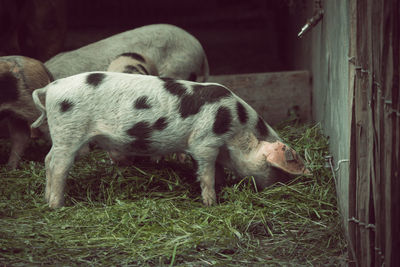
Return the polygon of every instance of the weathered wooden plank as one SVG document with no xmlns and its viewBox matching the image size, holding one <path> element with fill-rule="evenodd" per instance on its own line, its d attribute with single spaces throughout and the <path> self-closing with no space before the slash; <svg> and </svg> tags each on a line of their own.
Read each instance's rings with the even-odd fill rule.
<svg viewBox="0 0 400 267">
<path fill-rule="evenodd" d="M 370 170 L 372 190 L 372 196 L 373 214 L 370 215 L 370 223 L 375 225 L 374 231 L 370 228 L 371 239 L 370 248 L 373 266 L 382 266 L 383 262 L 381 254 L 384 250 L 385 230 L 385 203 L 384 176 L 381 174 L 384 169 L 384 162 L 382 159 L 382 145 L 384 140 L 383 135 L 384 132 L 382 126 L 383 122 L 382 111 L 382 75 L 382 46 L 384 46 L 382 28 L 384 16 L 382 10 L 383 4 L 383 0 L 369 1 L 369 5 L 373 5 L 370 17 L 371 21 L 371 28 L 369 35 L 371 39 L 372 49 L 370 53 L 372 57 L 371 62 L 371 73 L 373 81 L 370 87 L 369 91 L 371 91 L 369 100 L 370 106 L 369 122 L 371 126 L 369 130 L 373 136 L 369 141 L 372 146 L 370 150 Z"/>
<path fill-rule="evenodd" d="M 372 71 L 373 75 L 371 107 L 371 131 L 374 139 L 370 141 L 373 145 L 371 161 L 371 167 L 373 168 L 371 172 L 373 207 L 374 205 L 372 220 L 370 223 L 375 225 L 374 232 L 371 228 L 371 236 L 373 233 L 373 251 L 372 251 L 374 266 L 382 266 L 382 259 L 377 248 L 380 248 L 384 236 L 380 233 L 384 233 L 384 224 L 382 218 L 384 218 L 385 212 L 381 205 L 384 201 L 383 197 L 382 184 L 381 174 L 383 169 L 383 164 L 380 159 L 381 157 L 381 149 L 383 140 L 381 127 L 383 119 L 381 116 L 382 112 L 382 93 L 381 88 L 382 82 L 381 67 L 383 39 L 383 32 L 382 34 L 384 16 L 383 15 L 383 0 L 378 0 L 376 1 L 372 1 L 371 28 L 372 46 Z"/>
<path fill-rule="evenodd" d="M 400 222 L 400 214 L 399 207 L 400 199 L 399 195 L 400 187 L 399 177 L 400 175 L 399 171 L 400 161 L 399 153 L 400 147 L 400 128 L 400 105 L 399 101 L 400 93 L 400 69 L 399 65 L 400 57 L 400 37 L 399 33 L 400 29 L 400 6 L 399 1 L 391 1 L 392 5 L 391 7 L 392 39 L 391 45 L 392 47 L 392 69 L 391 106 L 390 116 L 387 117 L 392 123 L 392 130 L 391 134 L 392 144 L 391 153 L 387 154 L 391 162 L 390 176 L 390 187 L 386 193 L 390 195 L 390 218 L 386 226 L 390 226 L 389 231 L 386 231 L 388 246 L 385 255 L 386 259 L 385 264 L 387 266 L 399 266 L 400 262 L 400 258 L 399 254 L 400 244 L 399 238 L 400 234 L 399 228 Z"/>
<path fill-rule="evenodd" d="M 370 59 L 371 47 L 370 39 L 369 0 L 357 0 L 357 7 L 358 16 L 357 25 L 357 36 L 356 42 L 357 46 L 356 63 L 359 67 L 356 76 L 355 102 L 356 101 L 355 115 L 357 126 L 356 140 L 357 154 L 357 220 L 365 224 L 369 224 L 370 186 L 370 148 L 369 144 L 370 138 L 370 126 L 369 119 L 370 109 L 368 105 L 371 83 L 371 63 Z M 359 224 L 358 231 L 357 253 L 358 259 L 359 266 L 371 266 L 371 255 L 369 230 Z"/>
<path fill-rule="evenodd" d="M 259 73 L 210 76 L 209 82 L 216 82 L 224 85 L 228 87 L 252 106 L 268 123 L 273 125 L 289 118 L 292 113 L 297 114 L 302 122 L 311 122 L 311 88 L 310 75 L 308 71 L 292 71 L 288 72 Z"/>
<path fill-rule="evenodd" d="M 351 189 L 355 189 L 355 207 L 349 209 L 356 217 L 355 223 L 349 233 L 356 252 L 357 265 L 362 266 L 399 266 L 400 262 L 400 243 L 399 238 L 400 210 L 397 205 L 400 201 L 400 184 L 399 180 L 400 150 L 400 94 L 399 84 L 400 80 L 400 39 L 400 3 L 395 0 L 359 0 L 350 4 L 350 9 L 355 7 L 357 19 L 351 22 L 356 24 L 355 35 L 356 47 L 354 62 L 357 70 L 354 82 L 354 104 L 352 126 L 352 136 L 350 174 L 355 176 L 356 186 L 350 181 Z M 348 201 L 354 201 L 353 195 Z"/>
<path fill-rule="evenodd" d="M 349 105 L 351 112 L 350 127 L 351 131 L 350 140 L 350 153 L 349 176 L 349 186 L 348 190 L 349 194 L 348 203 L 348 218 L 355 218 L 356 216 L 357 199 L 356 190 L 356 168 L 357 164 L 356 149 L 356 133 L 355 110 L 355 94 L 356 66 L 355 62 L 357 49 L 356 41 L 357 25 L 357 5 L 356 1 L 350 1 L 349 4 L 349 46 L 349 56 L 350 60 L 349 71 Z M 356 254 L 357 234 L 356 236 L 357 226 L 354 221 L 350 220 L 348 223 L 348 243 L 349 266 L 357 266 L 357 261 L 358 259 Z"/>
</svg>

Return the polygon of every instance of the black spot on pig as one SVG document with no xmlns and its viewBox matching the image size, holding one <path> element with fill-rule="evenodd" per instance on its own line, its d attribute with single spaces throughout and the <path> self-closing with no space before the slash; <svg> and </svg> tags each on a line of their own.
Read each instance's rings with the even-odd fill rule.
<svg viewBox="0 0 400 267">
<path fill-rule="evenodd" d="M 134 107 L 137 109 L 150 109 L 151 107 L 151 106 L 148 102 L 148 97 L 146 96 L 142 96 L 138 98 L 137 98 L 134 103 Z"/>
<path fill-rule="evenodd" d="M 71 101 L 67 100 L 63 100 L 60 104 L 60 111 L 62 112 L 66 112 L 72 108 L 73 107 L 73 103 Z"/>
<path fill-rule="evenodd" d="M 197 114 L 200 110 L 200 109 L 205 102 L 200 99 L 195 98 L 193 95 L 185 95 L 181 100 L 181 102 L 179 108 L 179 112 L 182 117 L 183 118 L 187 118 L 188 116 Z"/>
<path fill-rule="evenodd" d="M 104 79 L 107 76 L 103 73 L 92 73 L 87 76 L 86 83 L 89 85 L 96 87 L 100 84 L 101 84 Z"/>
<path fill-rule="evenodd" d="M 168 119 L 166 117 L 162 117 L 160 118 L 154 123 L 153 127 L 155 130 L 159 130 L 160 131 L 165 129 L 166 128 L 168 124 L 166 120 Z"/>
<path fill-rule="evenodd" d="M 188 78 L 189 81 L 196 81 L 197 80 L 197 76 L 196 73 L 192 73 L 194 72 L 190 73 L 189 77 Z"/>
<path fill-rule="evenodd" d="M 223 98 L 231 95 L 231 92 L 222 86 L 210 85 L 205 86 L 197 85 L 193 87 L 194 94 L 186 94 L 182 97 L 179 109 L 181 115 L 183 119 L 191 115 L 194 115 L 198 113 L 203 105 L 216 102 Z"/>
<path fill-rule="evenodd" d="M 264 121 L 261 117 L 258 117 L 258 122 L 257 120 L 256 128 L 261 137 L 265 137 L 268 136 L 268 129 Z"/>
<path fill-rule="evenodd" d="M 227 107 L 221 106 L 218 110 L 216 115 L 214 124 L 213 125 L 213 132 L 218 135 L 224 134 L 230 130 L 232 119 L 230 111 Z"/>
<path fill-rule="evenodd" d="M 149 75 L 149 74 L 147 70 L 143 65 L 139 64 L 136 66 L 140 69 L 140 73 L 142 74 Z"/>
<path fill-rule="evenodd" d="M 152 132 L 152 128 L 148 122 L 142 121 L 140 122 L 139 122 L 134 125 L 129 129 L 127 131 L 128 134 L 135 137 L 145 139 L 143 138 L 148 138 L 150 137 Z"/>
<path fill-rule="evenodd" d="M 17 100 L 19 96 L 18 87 L 18 81 L 16 77 L 15 77 L 10 73 L 4 73 L 4 74 L 0 76 L 0 103 L 15 101 Z"/>
<path fill-rule="evenodd" d="M 140 71 L 135 67 L 137 66 L 131 65 L 126 65 L 124 68 L 123 73 L 127 73 L 131 74 L 136 73 L 140 73 Z"/>
<path fill-rule="evenodd" d="M 131 143 L 131 148 L 134 150 L 138 150 L 145 151 L 149 149 L 149 146 L 151 142 L 148 138 L 151 138 L 152 128 L 148 122 L 142 121 L 141 121 L 132 126 L 131 128 L 127 130 L 127 133 L 132 136 L 136 138 L 136 140 Z"/>
<path fill-rule="evenodd" d="M 195 85 L 194 87 L 193 85 L 194 96 L 200 98 L 205 102 L 210 103 L 216 102 L 223 98 L 231 96 L 231 92 L 229 90 L 222 86 L 216 85 L 205 85 L 207 86 L 199 85 Z"/>
<path fill-rule="evenodd" d="M 161 78 L 160 78 L 163 82 L 164 80 L 164 87 L 168 92 L 172 94 L 180 97 L 184 95 L 186 92 L 186 88 L 181 84 L 177 82 L 173 79 L 165 77 Z"/>
<path fill-rule="evenodd" d="M 131 52 L 126 52 L 128 53 L 123 53 L 118 56 L 119 58 L 120 56 L 131 57 L 133 59 L 135 59 L 144 63 L 146 62 L 144 58 L 139 54 Z"/>
<path fill-rule="evenodd" d="M 237 107 L 238 117 L 241 124 L 245 124 L 248 120 L 248 115 L 247 111 L 243 105 L 239 102 L 237 102 Z"/>
</svg>

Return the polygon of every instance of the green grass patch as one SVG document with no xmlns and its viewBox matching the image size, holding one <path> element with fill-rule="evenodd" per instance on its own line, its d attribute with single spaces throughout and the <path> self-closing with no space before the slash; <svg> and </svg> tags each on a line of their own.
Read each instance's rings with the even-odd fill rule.
<svg viewBox="0 0 400 267">
<path fill-rule="evenodd" d="M 256 192 L 251 176 L 235 180 L 228 174 L 227 185 L 219 194 L 219 204 L 211 207 L 202 206 L 200 195 L 200 187 L 194 176 L 191 164 L 180 164 L 171 158 L 157 165 L 149 162 L 141 162 L 129 167 L 113 167 L 104 152 L 94 151 L 74 164 L 67 181 L 66 207 L 55 210 L 48 208 L 44 200 L 45 175 L 43 159 L 46 153 L 45 146 L 34 143 L 20 169 L 10 172 L 3 164 L 0 170 L 0 264 L 18 266 L 58 265 L 133 266 L 204 266 L 305 265 L 330 265 L 335 266 L 344 261 L 346 246 L 341 226 L 340 216 L 336 206 L 335 186 L 330 171 L 324 167 L 324 157 L 328 152 L 328 140 L 322 135 L 319 125 L 309 125 L 282 126 L 278 129 L 283 139 L 304 157 L 313 173 L 311 177 L 300 176 L 288 184 L 276 184 L 260 192 Z M 0 154 L 2 159 L 8 158 L 9 144 L 2 139 Z"/>
</svg>

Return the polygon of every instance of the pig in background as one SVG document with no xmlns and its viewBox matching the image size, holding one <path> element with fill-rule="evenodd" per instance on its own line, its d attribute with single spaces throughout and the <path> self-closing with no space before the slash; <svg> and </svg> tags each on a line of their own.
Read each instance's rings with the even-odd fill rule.
<svg viewBox="0 0 400 267">
<path fill-rule="evenodd" d="M 0 0 L 0 56 L 15 55 L 21 55 L 45 61 L 60 52 L 63 48 L 66 35 L 67 26 L 66 5 L 65 0 L 20 0 L 16 1 L 4 0 Z"/>
<path fill-rule="evenodd" d="M 32 99 L 32 93 L 35 89 L 44 87 L 53 80 L 51 75 L 43 64 L 39 61 L 34 59 L 21 56 L 7 56 L 5 57 L 0 57 L 0 120 L 6 123 L 11 141 L 11 151 L 7 165 L 13 169 L 17 168 L 19 162 L 30 140 L 30 130 L 29 126 L 40 114 L 35 105 Z M 34 130 L 35 135 L 39 135 L 39 131 L 48 136 L 47 123 L 39 128 Z"/>
<path fill-rule="evenodd" d="M 106 71 L 115 72 L 120 72 L 125 73 L 149 75 L 158 76 L 158 71 L 155 65 L 151 60 L 140 55 L 136 53 L 131 52 L 129 53 L 125 53 L 118 55 L 116 59 L 111 62 Z"/>
<path fill-rule="evenodd" d="M 203 49 L 199 41 L 193 36 L 179 27 L 167 24 L 154 24 L 141 27 L 115 35 L 72 51 L 61 53 L 48 60 L 45 64 L 56 79 L 62 78 L 88 71 L 105 71 L 111 62 L 118 56 L 124 53 L 134 53 L 139 55 L 146 59 L 153 64 L 159 76 L 180 79 L 206 81 L 209 75 L 209 68 L 207 58 Z"/>
<path fill-rule="evenodd" d="M 273 129 L 245 102 L 224 86 L 213 83 L 200 83 L 143 75 L 106 72 L 89 72 L 58 80 L 43 88 L 34 91 L 32 95 L 35 103 L 42 114 L 31 126 L 38 127 L 47 119 L 52 140 L 52 147 L 45 160 L 46 174 L 46 184 L 45 197 L 51 208 L 63 207 L 66 178 L 79 150 L 88 143 L 94 141 L 102 148 L 115 157 L 127 155 L 153 156 L 184 152 L 191 155 L 197 165 L 197 176 L 201 186 L 203 203 L 208 206 L 216 202 L 215 183 L 215 174 L 222 165 L 243 176 L 251 176 L 267 185 L 274 181 L 270 176 L 272 168 L 276 168 L 295 175 L 309 173 L 302 160 L 295 151 L 283 143 Z M 47 101 L 44 107 L 39 97 L 45 95 Z"/>
</svg>

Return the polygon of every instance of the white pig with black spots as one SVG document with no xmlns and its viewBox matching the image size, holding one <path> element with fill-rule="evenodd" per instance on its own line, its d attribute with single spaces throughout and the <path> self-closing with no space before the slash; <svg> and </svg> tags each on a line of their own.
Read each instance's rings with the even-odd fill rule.
<svg viewBox="0 0 400 267">
<path fill-rule="evenodd" d="M 201 83 L 144 75 L 107 72 L 89 72 L 58 80 L 41 89 L 33 91 L 33 99 L 42 114 L 31 126 L 38 127 L 47 117 L 52 143 L 52 147 L 45 160 L 47 182 L 45 196 L 50 207 L 56 208 L 64 205 L 65 182 L 70 168 L 79 149 L 89 142 L 94 141 L 102 148 L 115 157 L 122 155 L 138 155 L 142 156 L 163 155 L 178 152 L 185 152 L 191 155 L 197 166 L 197 175 L 201 187 L 203 203 L 210 206 L 216 202 L 216 195 L 214 187 L 216 166 L 226 166 L 240 175 L 253 176 L 267 184 L 270 179 L 270 169 L 277 168 L 292 174 L 308 173 L 303 161 L 295 151 L 283 143 L 273 129 L 244 101 L 224 86 L 213 83 Z M 45 94 L 46 102 L 45 107 L 38 98 Z"/>
</svg>

